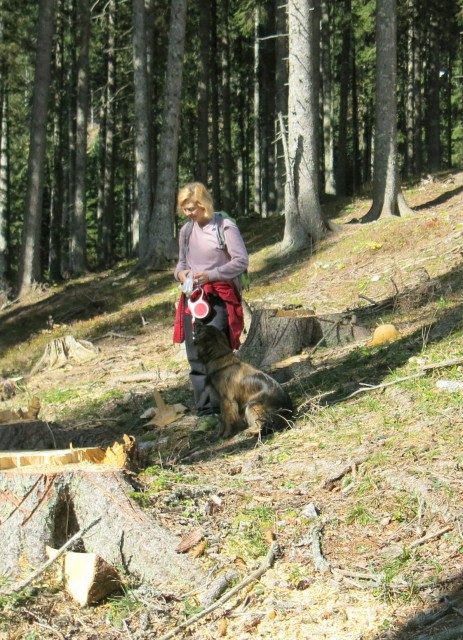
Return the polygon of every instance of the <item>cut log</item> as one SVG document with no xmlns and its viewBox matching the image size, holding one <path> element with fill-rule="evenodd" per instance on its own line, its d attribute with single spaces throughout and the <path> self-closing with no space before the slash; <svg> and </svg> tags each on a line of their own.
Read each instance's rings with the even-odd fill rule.
<svg viewBox="0 0 463 640">
<path fill-rule="evenodd" d="M 62 466 L 43 465 L 19 467 L 0 472 L 0 547 L 2 551 L 0 574 L 17 577 L 26 566 L 37 567 L 46 559 L 46 547 L 59 548 L 77 532 L 99 517 L 100 521 L 81 541 L 78 551 L 98 555 L 111 565 L 122 569 L 127 575 L 146 580 L 156 585 L 169 584 L 174 588 L 194 585 L 201 579 L 200 572 L 191 558 L 179 555 L 176 551 L 179 541 L 171 532 L 161 526 L 130 497 L 134 489 L 130 483 L 132 476 L 122 469 L 108 463 L 108 457 L 105 464 L 95 464 L 91 462 L 73 463 Z"/>
<path fill-rule="evenodd" d="M 334 314 L 323 316 L 315 316 L 310 309 L 276 309 L 271 310 L 255 310 L 252 315 L 252 319 L 247 338 L 236 354 L 243 360 L 263 370 L 271 371 L 275 364 L 305 351 L 310 354 L 310 347 L 314 348 L 319 345 L 328 346 L 335 346 L 366 339 L 370 335 L 367 329 L 356 324 L 355 317 L 350 315 Z"/>
<path fill-rule="evenodd" d="M 63 556 L 58 568 L 58 576 L 64 583 L 66 590 L 81 607 L 96 602 L 121 588 L 121 579 L 115 568 L 110 565 L 98 555 L 93 553 L 85 553 L 68 551 Z M 46 551 L 49 558 L 54 558 L 59 551 L 47 546 Z"/>
</svg>

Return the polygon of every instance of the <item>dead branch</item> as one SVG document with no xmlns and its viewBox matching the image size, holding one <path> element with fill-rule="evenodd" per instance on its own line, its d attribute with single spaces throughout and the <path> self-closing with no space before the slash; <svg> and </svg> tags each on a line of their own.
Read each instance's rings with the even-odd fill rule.
<svg viewBox="0 0 463 640">
<path fill-rule="evenodd" d="M 316 525 L 312 531 L 312 550 L 314 561 L 315 569 L 323 573 L 331 573 L 331 567 L 330 565 L 323 556 L 321 549 L 321 527 Z"/>
<path fill-rule="evenodd" d="M 212 584 L 206 592 L 200 599 L 202 606 L 208 607 L 219 598 L 219 597 L 232 582 L 238 577 L 238 573 L 235 571 L 229 571 L 219 576 Z"/>
<path fill-rule="evenodd" d="M 345 401 L 361 393 L 368 392 L 374 390 L 385 388 L 399 383 L 408 380 L 424 376 L 426 372 L 422 371 L 419 373 L 397 379 L 390 382 L 384 383 L 377 385 L 372 385 L 367 387 L 363 387 L 344 397 L 330 402 L 330 405 Z"/>
<path fill-rule="evenodd" d="M 128 334 L 122 334 L 112 331 L 110 331 L 100 336 L 96 337 L 92 339 L 92 342 L 98 341 L 107 338 L 118 338 L 122 339 L 131 340 L 135 339 L 135 336 Z"/>
<path fill-rule="evenodd" d="M 331 490 L 334 487 L 335 483 L 357 467 L 367 461 L 370 455 L 366 455 L 361 458 L 356 459 L 348 463 L 348 464 L 335 474 L 325 479 L 321 485 L 321 489 Z"/>
<path fill-rule="evenodd" d="M 177 627 L 168 633 L 162 636 L 159 640 L 169 640 L 177 635 L 179 632 L 197 622 L 201 619 L 227 602 L 231 598 L 252 582 L 259 579 L 273 564 L 278 553 L 279 549 L 277 542 L 273 541 L 270 546 L 267 554 L 258 569 L 225 594 L 218 600 L 214 603 L 196 615 L 182 623 Z"/>
<path fill-rule="evenodd" d="M 424 365 L 421 368 L 422 371 L 426 371 L 435 369 L 440 368 L 449 367 L 461 364 L 463 363 L 463 358 L 458 358 L 454 359 L 446 360 L 436 363 L 435 363 Z"/>
<path fill-rule="evenodd" d="M 454 528 L 448 525 L 436 532 L 427 534 L 419 539 L 415 540 L 414 542 L 410 544 L 410 548 L 414 548 L 426 543 L 430 540 L 441 537 L 444 534 L 452 530 Z"/>
<path fill-rule="evenodd" d="M 90 530 L 94 526 L 101 520 L 101 515 L 95 519 L 87 526 L 82 529 L 72 536 L 57 552 L 55 556 L 51 558 L 35 571 L 26 579 L 12 587 L 9 591 L 3 592 L 9 595 L 20 592 L 51 566 L 60 556 L 70 548 Z"/>
<path fill-rule="evenodd" d="M 379 583 L 380 585 L 384 580 L 384 574 L 365 573 L 361 572 L 356 572 L 339 568 L 332 568 L 332 572 L 339 575 L 343 577 L 352 578 L 358 580 L 362 580 L 373 583 L 373 586 L 377 587 Z"/>
</svg>

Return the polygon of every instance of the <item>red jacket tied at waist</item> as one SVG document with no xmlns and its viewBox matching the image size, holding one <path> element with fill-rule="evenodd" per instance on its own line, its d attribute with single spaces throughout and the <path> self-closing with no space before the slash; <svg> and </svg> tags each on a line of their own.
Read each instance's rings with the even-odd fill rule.
<svg viewBox="0 0 463 640">
<path fill-rule="evenodd" d="M 244 327 L 243 311 L 240 296 L 235 287 L 231 282 L 223 281 L 218 281 L 207 284 L 202 287 L 206 294 L 220 297 L 225 303 L 227 311 L 229 328 L 230 341 L 232 349 L 238 349 L 240 345 L 240 336 Z M 184 317 L 184 312 L 191 313 L 186 305 L 186 296 L 182 294 L 177 307 L 174 325 L 174 343 L 180 343 L 184 341 L 184 329 L 183 325 Z"/>
</svg>

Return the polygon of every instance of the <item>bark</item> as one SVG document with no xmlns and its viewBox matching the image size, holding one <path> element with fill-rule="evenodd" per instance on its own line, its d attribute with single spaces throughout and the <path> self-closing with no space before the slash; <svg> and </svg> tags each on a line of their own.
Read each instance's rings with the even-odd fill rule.
<svg viewBox="0 0 463 640">
<path fill-rule="evenodd" d="M 408 13 L 407 20 L 408 24 L 407 43 L 407 73 L 405 89 L 406 93 L 405 98 L 405 122 L 406 142 L 404 160 L 404 167 L 405 173 L 408 177 L 413 174 L 415 170 L 415 150 L 414 146 L 415 136 L 415 127 L 419 126 L 418 117 L 416 106 L 416 101 L 418 97 L 416 93 L 416 80 L 415 76 L 416 66 L 415 61 L 418 54 L 418 49 L 416 29 L 415 0 L 407 0 L 407 9 Z"/>
<path fill-rule="evenodd" d="M 288 71 L 286 62 L 288 57 L 287 18 L 286 9 L 279 0 L 275 0 L 276 38 L 275 86 L 275 97 L 276 113 L 281 115 L 284 122 L 287 118 L 288 102 Z M 285 174 L 285 165 L 282 140 L 278 135 L 276 146 L 276 168 L 277 178 L 276 182 L 277 192 L 277 206 L 278 212 L 282 210 L 284 206 Z M 279 123 L 277 129 L 281 133 Z"/>
<path fill-rule="evenodd" d="M 261 184 L 262 162 L 261 136 L 260 115 L 260 83 L 259 79 L 260 59 L 259 24 L 259 7 L 254 8 L 254 71 L 253 86 L 254 90 L 253 111 L 253 128 L 254 134 L 253 138 L 254 154 L 254 169 L 253 202 L 254 200 L 253 211 L 254 215 L 258 216 L 262 216 L 262 193 Z"/>
<path fill-rule="evenodd" d="M 306 316 L 291 318 L 278 316 L 276 310 L 260 310 L 253 312 L 250 328 L 246 340 L 237 353 L 240 358 L 256 367 L 266 370 L 270 369 L 272 364 L 293 355 L 301 353 L 304 348 L 316 342 L 320 335 L 314 336 L 314 317 L 309 311 Z"/>
<path fill-rule="evenodd" d="M 197 113 L 198 119 L 197 151 L 196 178 L 205 184 L 208 184 L 209 114 L 209 95 L 210 73 L 210 44 L 211 22 L 211 8 L 209 2 L 201 2 L 198 7 L 199 15 L 199 37 L 200 43 L 198 65 L 198 91 L 197 95 L 198 105 Z"/>
<path fill-rule="evenodd" d="M 89 55 L 90 33 L 90 11 L 89 0 L 79 0 L 78 9 L 79 55 L 77 66 L 77 92 L 76 115 L 75 178 L 74 208 L 72 213 L 70 225 L 70 269 L 73 276 L 82 275 L 86 269 L 86 171 L 87 149 L 87 134 L 89 103 Z"/>
<path fill-rule="evenodd" d="M 331 64 L 332 54 L 332 48 L 331 43 L 332 33 L 330 9 L 328 2 L 325 0 L 321 3 L 322 9 L 322 39 L 321 62 L 323 86 L 322 100 L 323 116 L 323 139 L 324 161 L 324 189 L 326 194 L 332 195 L 336 194 L 336 188 L 334 170 L 334 132 L 333 128 L 334 110 L 332 79 L 332 68 Z"/>
<path fill-rule="evenodd" d="M 54 69 L 55 81 L 54 85 L 55 101 L 55 106 L 53 128 L 53 162 L 52 185 L 50 216 L 48 265 L 50 278 L 55 281 L 61 278 L 62 255 L 65 233 L 63 222 L 64 195 L 66 190 L 64 169 L 65 161 L 64 143 L 65 139 L 64 128 L 64 76 L 63 57 L 64 53 L 63 42 L 63 20 L 62 13 L 57 11 L 57 19 L 54 61 Z"/>
<path fill-rule="evenodd" d="M 186 0 L 172 0 L 169 36 L 169 42 L 162 125 L 160 139 L 160 147 L 162 153 L 159 158 L 154 205 L 149 227 L 149 249 L 141 265 L 157 269 L 162 269 L 170 267 L 177 254 L 177 244 L 173 239 L 175 200 L 177 180 L 178 138 L 179 134 L 181 94 L 183 70 L 183 59 L 185 40 L 186 18 L 187 5 Z"/>
<path fill-rule="evenodd" d="M 397 101 L 396 92 L 397 70 L 397 21 L 396 0 L 378 0 L 377 5 L 376 28 L 376 88 L 375 135 L 373 190 L 373 202 L 369 211 L 360 221 L 368 222 L 381 218 L 407 214 L 413 212 L 406 203 L 400 188 L 398 166 L 397 135 Z"/>
<path fill-rule="evenodd" d="M 94 464 L 95 468 L 62 467 L 52 470 L 41 467 L 19 469 L 0 473 L 0 512 L 2 516 L 2 525 L 0 529 L 0 542 L 3 560 L 0 570 L 3 574 L 16 575 L 24 562 L 36 567 L 46 560 L 46 546 L 59 548 L 78 531 L 84 528 L 96 518 L 101 517 L 101 521 L 82 539 L 83 544 L 79 551 L 97 554 L 112 566 L 119 568 L 128 575 L 143 579 L 164 588 L 181 585 L 190 589 L 199 579 L 199 572 L 190 559 L 174 552 L 179 541 L 173 534 L 159 525 L 129 497 L 133 489 L 123 471 L 109 469 L 102 471 Z"/>
<path fill-rule="evenodd" d="M 116 27 L 115 23 L 116 13 L 116 5 L 115 0 L 110 0 L 107 4 L 107 69 L 105 93 L 106 97 L 105 104 L 105 129 L 103 181 L 103 205 L 100 241 L 100 256 L 103 266 L 108 266 L 114 261 L 114 211 L 115 201 L 114 197 L 115 171 L 114 149 L 115 123 L 116 75 Z"/>
<path fill-rule="evenodd" d="M 136 210 L 135 217 L 138 221 L 138 227 L 139 233 L 137 232 L 139 259 L 143 260 L 148 253 L 149 247 L 149 237 L 148 233 L 150 217 L 152 212 L 151 183 L 152 172 L 150 150 L 150 137 L 145 133 L 152 130 L 149 101 L 149 88 L 146 31 L 146 17 L 145 0 L 133 0 L 133 35 L 134 69 L 135 123 L 135 161 L 136 183 Z M 137 248 L 137 242 L 135 242 L 134 250 Z"/>
<path fill-rule="evenodd" d="M 304 353 L 309 354 L 319 346 L 337 346 L 360 341 L 369 337 L 370 333 L 366 328 L 358 325 L 354 315 L 330 314 L 316 317 L 310 309 L 265 309 L 253 311 L 247 338 L 238 351 L 240 358 L 258 368 L 272 372 L 273 376 L 281 382 L 284 382 L 303 370 L 307 373 L 310 363 L 302 363 L 300 367 L 297 359 L 287 364 L 283 361 Z M 273 366 L 278 363 L 278 367 Z"/>
<path fill-rule="evenodd" d="M 426 113 L 426 138 L 427 168 L 430 173 L 440 170 L 440 154 L 441 150 L 440 137 L 440 121 L 441 117 L 440 108 L 440 54 L 438 8 L 435 2 L 431 2 L 429 16 L 429 48 L 427 70 L 428 75 L 426 97 L 427 102 Z"/>
<path fill-rule="evenodd" d="M 342 10 L 342 42 L 340 68 L 339 109 L 339 126 L 337 152 L 336 184 L 338 195 L 347 195 L 347 146 L 348 126 L 347 122 L 348 118 L 348 106 L 349 90 L 351 79 L 351 66 L 350 62 L 351 54 L 351 0 L 344 0 L 344 6 Z"/>
<path fill-rule="evenodd" d="M 20 297 L 25 294 L 31 289 L 34 282 L 39 280 L 41 275 L 40 252 L 41 228 L 43 204 L 42 200 L 45 168 L 46 130 L 51 72 L 51 55 L 53 32 L 54 6 L 54 0 L 40 0 L 39 5 L 37 47 L 32 106 L 29 155 L 21 256 L 20 260 L 18 284 Z"/>
<path fill-rule="evenodd" d="M 2 77 L 0 89 L 0 305 L 5 302 L 8 289 L 7 282 L 7 276 L 8 262 L 7 258 L 8 252 L 8 239 L 9 231 L 8 210 L 7 193 L 8 195 L 7 170 L 8 165 L 7 144 L 8 135 L 7 126 L 7 100 L 3 82 L 5 75 L 3 72 L 0 77 Z"/>
<path fill-rule="evenodd" d="M 212 193 L 215 204 L 221 202 L 220 162 L 220 141 L 219 137 L 220 123 L 219 95 L 220 77 L 219 51 L 218 40 L 218 29 L 217 0 L 212 0 L 211 5 L 211 107 L 211 145 L 212 143 L 211 157 Z"/>
<path fill-rule="evenodd" d="M 282 252 L 292 252 L 307 248 L 312 248 L 323 236 L 327 228 L 319 202 L 317 137 L 318 133 L 318 93 L 318 68 L 314 67 L 318 56 L 316 49 L 318 43 L 315 39 L 315 2 L 311 0 L 290 0 L 288 5 L 289 59 L 288 132 L 285 201 L 286 218 L 284 236 L 281 246 Z"/>
<path fill-rule="evenodd" d="M 221 200 L 218 201 L 219 208 L 234 213 L 234 208 L 233 177 L 234 179 L 231 134 L 232 107 L 231 102 L 231 76 L 230 63 L 229 8 L 229 4 L 228 0 L 223 0 L 223 14 L 224 26 L 221 39 L 222 43 L 221 53 L 222 61 L 222 79 L 221 88 L 222 96 L 221 105 L 222 127 L 222 145 L 223 185 L 221 192 Z"/>
</svg>

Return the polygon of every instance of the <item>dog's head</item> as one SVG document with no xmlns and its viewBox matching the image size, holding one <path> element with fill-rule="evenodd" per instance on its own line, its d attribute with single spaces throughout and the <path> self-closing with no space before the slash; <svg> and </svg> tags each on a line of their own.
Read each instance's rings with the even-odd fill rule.
<svg viewBox="0 0 463 640">
<path fill-rule="evenodd" d="M 228 353 L 232 352 L 227 336 L 221 331 L 215 327 L 195 321 L 193 335 L 193 343 L 197 346 L 200 359 L 204 362 L 207 362 Z"/>
</svg>

